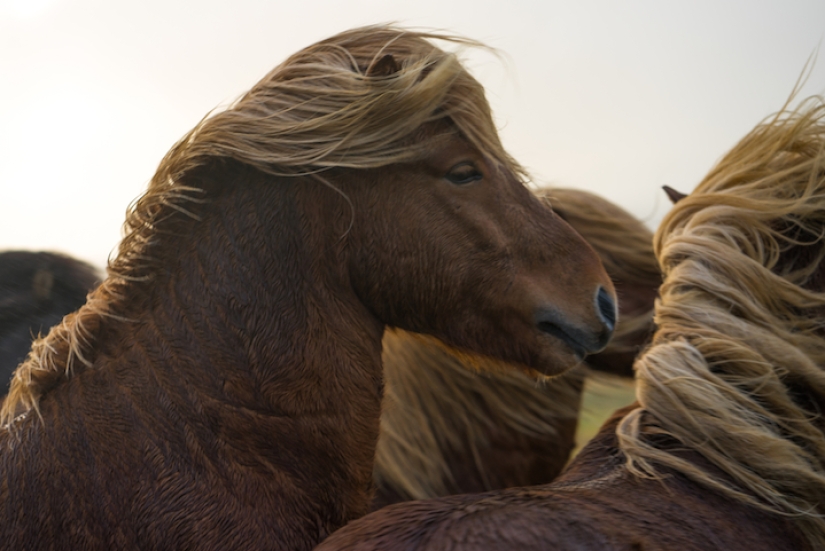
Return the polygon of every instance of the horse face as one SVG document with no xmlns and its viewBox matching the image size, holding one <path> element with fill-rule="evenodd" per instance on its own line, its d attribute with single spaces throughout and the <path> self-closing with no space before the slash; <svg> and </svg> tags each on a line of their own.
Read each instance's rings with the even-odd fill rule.
<svg viewBox="0 0 825 551">
<path fill-rule="evenodd" d="M 433 137 L 427 155 L 420 161 L 374 169 L 343 190 L 352 199 L 356 218 L 349 238 L 352 252 L 351 277 L 358 296 L 384 323 L 408 330 L 432 334 L 451 345 L 525 365 L 546 374 L 558 374 L 579 362 L 585 354 L 599 351 L 607 344 L 616 320 L 614 288 L 594 251 L 573 229 L 535 198 L 516 176 L 485 158 L 455 131 Z"/>
</svg>

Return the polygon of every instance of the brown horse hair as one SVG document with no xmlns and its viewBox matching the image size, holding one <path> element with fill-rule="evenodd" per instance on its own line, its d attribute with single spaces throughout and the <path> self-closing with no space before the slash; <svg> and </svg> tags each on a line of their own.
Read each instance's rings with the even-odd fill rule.
<svg viewBox="0 0 825 551">
<path fill-rule="evenodd" d="M 573 227 L 592 246 L 599 256 L 605 269 L 615 284 L 619 295 L 621 316 L 608 347 L 599 355 L 630 354 L 634 356 L 640 352 L 640 343 L 647 341 L 653 332 L 653 300 L 662 281 L 662 275 L 653 248 L 653 233 L 645 224 L 617 205 L 596 194 L 582 190 L 567 188 L 550 187 L 537 190 L 537 195 L 545 200 L 549 206 Z M 640 300 L 640 304 L 626 307 L 622 300 L 623 296 L 640 294 L 646 295 Z"/>
<path fill-rule="evenodd" d="M 500 167 L 526 180 L 526 172 L 502 148 L 482 86 L 463 68 L 456 54 L 441 50 L 431 41 L 442 41 L 462 47 L 482 47 L 478 42 L 445 34 L 409 31 L 391 26 L 372 26 L 346 31 L 294 54 L 227 109 L 207 116 L 171 148 L 161 162 L 144 195 L 129 208 L 117 256 L 109 262 L 107 279 L 88 297 L 88 303 L 35 343 L 28 357 L 16 372 L 0 414 L 0 424 L 9 426 L 16 417 L 38 409 L 39 398 L 62 381 L 92 366 L 95 358 L 95 341 L 107 323 L 129 323 L 120 308 L 129 301 L 125 294 L 150 282 L 161 267 L 152 251 L 159 226 L 185 217 L 198 218 L 198 205 L 209 200 L 206 190 L 190 185 L 188 175 L 215 159 L 235 159 L 272 175 L 291 176 L 311 175 L 330 186 L 320 173 L 333 167 L 372 168 L 421 159 L 425 152 L 415 144 L 416 131 L 425 123 L 449 120 L 470 143 Z M 386 61 L 387 54 L 404 59 L 401 66 Z"/>
<path fill-rule="evenodd" d="M 480 453 L 490 447 L 488 432 L 493 425 L 492 416 L 514 434 L 551 441 L 559 437 L 556 427 L 560 420 L 577 419 L 585 369 L 573 369 L 553 379 L 536 374 L 530 375 L 508 363 L 454 349 L 433 337 L 399 330 L 387 330 L 383 342 L 385 389 L 373 479 L 379 488 L 389 488 L 404 499 L 423 499 L 451 494 L 446 482 L 455 482 L 445 454 L 450 450 L 459 450 L 472 456 L 478 472 L 483 479 L 486 471 Z M 489 490 L 497 487 L 485 478 L 484 485 Z"/>
<path fill-rule="evenodd" d="M 385 391 L 374 474 L 378 488 L 386 487 L 406 499 L 424 499 L 451 494 L 445 483 L 455 479 L 445 456 L 446 451 L 468 446 L 479 474 L 484 478 L 485 472 L 480 451 L 489 448 L 489 430 L 492 416 L 509 431 L 529 438 L 556 441 L 563 446 L 557 427 L 560 422 L 578 418 L 584 377 L 600 375 L 583 364 L 554 379 L 526 373 L 511 364 L 453 349 L 433 337 L 388 329 L 383 340 Z M 653 332 L 653 299 L 662 279 L 653 249 L 653 232 L 631 214 L 602 197 L 586 191 L 567 188 L 541 188 L 535 193 L 592 245 L 619 291 L 623 282 L 646 290 L 645 299 L 649 305 L 637 311 L 622 311 L 612 340 L 601 354 L 619 354 L 627 364 L 614 370 L 630 376 L 632 360 Z M 485 490 L 498 489 L 488 480 L 484 480 Z"/>
<path fill-rule="evenodd" d="M 653 232 L 642 222 L 622 208 L 599 195 L 588 191 L 570 188 L 548 187 L 537 189 L 536 194 L 545 200 L 548 205 L 584 237 L 599 254 L 603 264 L 610 274 L 612 279 L 635 282 L 656 287 L 661 283 L 661 273 L 653 249 Z"/>
<path fill-rule="evenodd" d="M 656 312 L 657 330 L 651 348 L 636 361 L 638 406 L 616 428 L 629 471 L 640 477 L 661 478 L 661 467 L 673 469 L 700 484 L 753 507 L 793 518 L 815 550 L 825 548 L 825 445 L 820 403 L 825 395 L 825 337 L 823 333 L 825 233 L 825 104 L 822 97 L 813 97 L 767 118 L 743 139 L 714 167 L 693 193 L 678 202 L 662 222 L 653 242 L 665 278 Z M 671 438 L 703 455 L 721 473 L 711 473 L 656 443 Z"/>
</svg>

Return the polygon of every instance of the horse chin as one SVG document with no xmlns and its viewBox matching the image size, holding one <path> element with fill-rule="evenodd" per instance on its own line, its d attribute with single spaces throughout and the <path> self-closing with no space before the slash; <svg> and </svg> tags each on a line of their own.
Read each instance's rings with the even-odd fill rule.
<svg viewBox="0 0 825 551">
<path fill-rule="evenodd" d="M 458 342 L 436 337 L 439 341 L 449 347 L 454 355 L 470 366 L 476 365 L 476 358 L 492 358 L 499 362 L 506 369 L 514 369 L 522 372 L 534 379 L 543 379 L 561 375 L 583 363 L 588 351 L 565 335 L 559 335 L 545 330 L 539 326 L 516 325 L 501 333 L 502 341 L 478 343 Z"/>
<path fill-rule="evenodd" d="M 562 374 L 584 363 L 585 354 L 579 350 L 573 348 L 557 337 L 550 334 L 542 334 L 540 338 L 545 344 L 541 353 L 537 354 L 535 361 L 532 365 L 527 366 L 527 369 L 534 378 L 554 377 Z"/>
</svg>

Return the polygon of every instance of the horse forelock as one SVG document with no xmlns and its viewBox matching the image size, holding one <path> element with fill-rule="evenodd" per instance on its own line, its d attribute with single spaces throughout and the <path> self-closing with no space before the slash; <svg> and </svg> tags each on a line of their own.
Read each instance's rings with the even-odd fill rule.
<svg viewBox="0 0 825 551">
<path fill-rule="evenodd" d="M 231 157 L 269 173 L 284 175 L 313 173 L 332 167 L 371 168 L 417 159 L 423 152 L 409 140 L 420 127 L 428 122 L 449 118 L 477 148 L 517 172 L 522 170 L 502 149 L 482 87 L 463 67 L 455 53 L 446 52 L 435 45 L 434 40 L 465 46 L 482 46 L 474 41 L 444 34 L 418 32 L 387 26 L 373 26 L 348 31 L 300 50 L 274 69 L 229 108 L 206 118 L 187 135 L 160 166 L 158 183 L 174 180 L 204 159 L 214 157 Z M 388 54 L 395 58 L 397 70 L 390 74 L 369 75 L 369 68 Z"/>
<path fill-rule="evenodd" d="M 616 431 L 630 471 L 640 476 L 660 477 L 659 466 L 670 468 L 735 499 L 795 519 L 815 548 L 825 547 L 825 437 L 818 404 L 825 400 L 825 334 L 821 317 L 825 311 L 825 293 L 822 284 L 825 226 L 825 104 L 818 96 L 767 119 L 734 147 L 689 196 L 678 202 L 662 222 L 653 242 L 665 278 L 656 310 L 657 331 L 652 345 L 635 363 L 640 407 L 624 419 Z M 665 435 L 698 452 L 724 473 L 725 480 L 655 445 Z"/>
<path fill-rule="evenodd" d="M 282 176 L 315 175 L 332 167 L 374 168 L 421 158 L 427 149 L 418 140 L 421 128 L 431 122 L 449 121 L 475 148 L 521 179 L 527 174 L 502 148 L 482 86 L 463 67 L 456 54 L 441 50 L 434 42 L 445 42 L 461 47 L 482 47 L 480 43 L 456 36 L 432 32 L 419 32 L 386 25 L 353 29 L 307 47 L 288 58 L 227 109 L 209 114 L 171 148 L 160 164 L 145 193 L 129 208 L 117 256 L 109 263 L 108 276 L 90 298 L 90 302 L 38 341 L 13 382 L 0 414 L 0 423 L 7 425 L 22 413 L 35 409 L 41 396 L 61 381 L 95 362 L 95 339 L 100 327 L 112 319 L 123 320 L 121 309 L 130 287 L 151 281 L 157 268 L 154 247 L 161 240 L 155 228 L 161 220 L 197 218 L 197 205 L 209 199 L 188 174 L 214 160 L 231 158 L 270 174 Z M 369 75 L 369 67 L 389 54 L 393 56 L 395 73 Z"/>
</svg>

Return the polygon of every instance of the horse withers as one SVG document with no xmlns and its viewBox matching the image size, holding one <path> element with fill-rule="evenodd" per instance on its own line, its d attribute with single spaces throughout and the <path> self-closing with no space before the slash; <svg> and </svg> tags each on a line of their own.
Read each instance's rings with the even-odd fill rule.
<svg viewBox="0 0 825 551">
<path fill-rule="evenodd" d="M 337 528 L 368 511 L 382 394 L 381 338 L 386 325 L 431 334 L 451 345 L 513 362 L 535 372 L 557 374 L 605 346 L 616 322 L 615 290 L 596 255 L 581 237 L 527 191 L 522 169 L 501 147 L 481 85 L 435 41 L 470 43 L 449 37 L 382 26 L 350 30 L 301 50 L 276 68 L 227 110 L 208 116 L 171 149 L 125 221 L 125 235 L 103 281 L 82 307 L 35 344 L 29 358 L 16 372 L 1 415 L 7 426 L 0 434 L 0 500 L 9 512 L 0 527 L 2 544 L 15 549 L 310 549 Z"/>
</svg>

